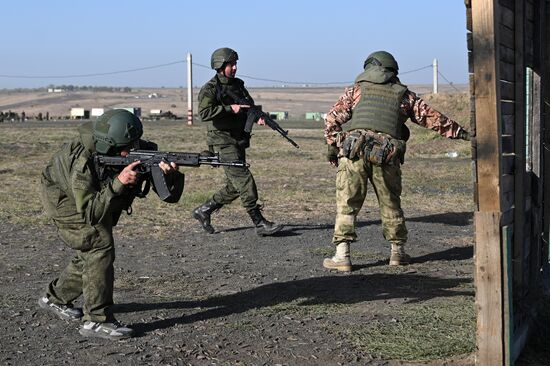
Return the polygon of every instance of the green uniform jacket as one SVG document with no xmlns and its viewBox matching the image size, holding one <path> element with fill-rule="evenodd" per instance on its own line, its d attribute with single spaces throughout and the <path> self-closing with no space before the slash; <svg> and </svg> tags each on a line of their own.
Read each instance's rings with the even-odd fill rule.
<svg viewBox="0 0 550 366">
<path fill-rule="evenodd" d="M 247 117 L 246 110 L 236 115 L 231 108 L 231 104 L 238 104 L 225 91 L 229 89 L 240 98 L 246 99 L 253 105 L 254 101 L 244 86 L 244 82 L 238 78 L 228 78 L 220 74 L 216 74 L 213 78 L 206 83 L 201 89 L 199 93 L 199 114 L 203 122 L 207 122 L 207 145 L 232 144 L 242 139 L 244 135 L 244 128 Z M 210 132 L 223 131 L 228 133 L 222 134 L 210 133 Z M 229 134 L 233 139 L 226 140 L 223 136 L 227 136 Z"/>
<path fill-rule="evenodd" d="M 92 123 L 88 122 L 79 127 L 80 136 L 62 146 L 61 150 L 56 153 L 43 171 L 41 180 L 42 190 L 42 201 L 46 213 L 55 223 L 63 240 L 72 248 L 84 250 L 92 246 L 98 232 L 94 226 L 101 225 L 110 232 L 117 222 L 122 211 L 129 209 L 138 191 L 124 186 L 116 177 L 119 171 L 110 171 L 107 178 L 100 181 L 91 158 L 95 150 L 92 135 Z M 177 202 L 183 191 L 183 174 L 176 172 L 165 177 L 169 178 L 168 187 L 172 187 L 173 202 Z"/>
</svg>

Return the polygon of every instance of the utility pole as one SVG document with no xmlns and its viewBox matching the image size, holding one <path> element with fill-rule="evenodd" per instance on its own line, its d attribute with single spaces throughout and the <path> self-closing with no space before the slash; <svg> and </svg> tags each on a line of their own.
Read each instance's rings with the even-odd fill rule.
<svg viewBox="0 0 550 366">
<path fill-rule="evenodd" d="M 192 71 L 192 57 L 191 53 L 187 53 L 187 88 L 188 92 L 187 97 L 188 107 L 187 124 L 189 125 L 193 125 L 193 94 Z"/>
<path fill-rule="evenodd" d="M 438 93 L 438 60 L 435 58 L 434 57 L 433 64 L 433 93 L 436 94 Z"/>
</svg>

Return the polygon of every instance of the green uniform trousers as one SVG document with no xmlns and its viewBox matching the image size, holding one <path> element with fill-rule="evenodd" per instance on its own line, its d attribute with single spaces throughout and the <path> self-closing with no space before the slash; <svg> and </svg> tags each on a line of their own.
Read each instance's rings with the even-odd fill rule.
<svg viewBox="0 0 550 366">
<path fill-rule="evenodd" d="M 75 256 L 57 279 L 51 282 L 47 289 L 47 295 L 54 303 L 63 304 L 71 303 L 82 294 L 84 301 L 83 311 L 83 321 L 105 322 L 113 319 L 110 308 L 113 304 L 114 269 L 115 251 L 111 226 L 96 225 L 92 227 L 88 225 L 87 229 L 81 228 L 80 232 L 86 232 L 85 243 L 92 246 L 81 250 L 75 247 L 76 240 L 71 241 L 71 247 L 77 251 Z M 68 230 L 67 228 L 58 226 L 60 236 L 67 242 L 66 238 L 74 236 L 80 230 Z"/>
<path fill-rule="evenodd" d="M 403 212 L 401 208 L 400 196 L 402 191 L 402 184 L 401 169 L 399 164 L 377 166 L 360 158 L 350 159 L 340 157 L 336 181 L 336 190 L 337 212 L 333 240 L 335 244 L 345 241 L 356 241 L 356 218 L 364 202 L 367 192 L 367 181 L 371 182 L 379 203 L 384 238 L 394 244 L 404 244 L 407 240 L 407 231 Z"/>
<path fill-rule="evenodd" d="M 258 193 L 256 184 L 251 172 L 247 167 L 237 167 L 223 166 L 226 177 L 225 186 L 213 195 L 213 201 L 223 205 L 228 204 L 240 197 L 242 205 L 247 211 L 257 208 Z M 235 144 L 225 144 L 223 145 L 213 145 L 214 152 L 219 153 L 220 161 L 224 162 L 245 161 L 245 149 Z"/>
</svg>

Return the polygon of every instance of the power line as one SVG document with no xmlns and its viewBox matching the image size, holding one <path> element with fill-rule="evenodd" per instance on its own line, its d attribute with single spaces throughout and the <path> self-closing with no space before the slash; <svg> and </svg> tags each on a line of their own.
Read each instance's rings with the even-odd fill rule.
<svg viewBox="0 0 550 366">
<path fill-rule="evenodd" d="M 438 70 L 438 74 L 454 89 L 458 92 L 460 92 L 460 90 L 454 86 L 452 82 L 450 81 Z"/>
<path fill-rule="evenodd" d="M 135 72 L 160 68 L 174 65 L 176 64 L 187 63 L 187 60 L 178 60 L 172 62 L 142 67 L 108 72 L 79 74 L 57 75 L 20 75 L 0 74 L 0 78 L 29 79 L 54 79 L 81 78 L 103 76 Z M 239 77 L 258 81 L 262 81 L 282 84 L 297 85 L 350 85 L 354 81 L 313 82 L 303 81 L 294 81 L 264 78 L 242 74 L 239 74 Z M 432 67 L 432 65 L 429 65 L 415 69 L 401 72 L 400 75 L 417 72 Z M 198 63 L 191 63 L 196 66 L 210 70 L 212 67 Z M 444 75 L 438 72 L 455 90 L 459 91 Z"/>
<path fill-rule="evenodd" d="M 186 63 L 186 60 L 181 60 L 168 63 L 131 69 L 115 71 L 110 72 L 96 73 L 83 74 L 61 75 L 51 75 L 47 76 L 45 75 L 41 76 L 37 75 L 10 75 L 0 74 L 0 77 L 9 78 L 35 79 L 53 79 L 83 77 L 90 77 L 111 75 L 141 71 L 169 66 L 176 64 L 182 63 Z"/>
</svg>

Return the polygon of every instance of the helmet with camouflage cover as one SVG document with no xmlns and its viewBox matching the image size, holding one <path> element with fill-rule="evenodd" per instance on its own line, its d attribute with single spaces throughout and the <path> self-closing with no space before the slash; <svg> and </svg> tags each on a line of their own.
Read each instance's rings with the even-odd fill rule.
<svg viewBox="0 0 550 366">
<path fill-rule="evenodd" d="M 216 49 L 213 53 L 211 57 L 211 69 L 217 70 L 221 68 L 225 63 L 230 62 L 235 62 L 238 60 L 238 56 L 237 52 L 230 48 L 222 48 Z"/>
<path fill-rule="evenodd" d="M 370 64 L 376 65 L 377 66 L 381 66 L 385 68 L 394 70 L 397 73 L 399 69 L 398 64 L 394 57 L 389 52 L 383 51 L 377 51 L 370 54 L 367 58 L 364 63 L 364 69 Z"/>
<path fill-rule="evenodd" d="M 126 146 L 139 139 L 143 133 L 143 128 L 140 119 L 130 112 L 122 109 L 117 109 L 108 111 L 99 117 L 93 124 L 93 137 L 95 144 L 96 151 L 102 154 L 107 154 L 111 148 L 118 148 Z"/>
</svg>

